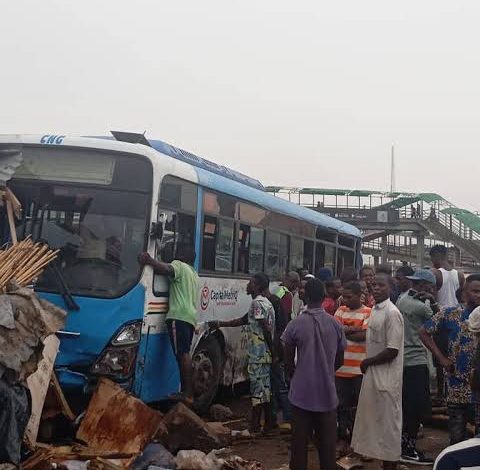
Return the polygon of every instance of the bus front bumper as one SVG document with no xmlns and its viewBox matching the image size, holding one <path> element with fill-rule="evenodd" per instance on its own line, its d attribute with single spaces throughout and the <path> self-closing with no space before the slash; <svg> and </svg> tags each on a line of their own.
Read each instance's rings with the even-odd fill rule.
<svg viewBox="0 0 480 470">
<path fill-rule="evenodd" d="M 98 381 L 102 376 L 87 375 L 79 372 L 72 371 L 66 368 L 59 368 L 55 370 L 59 382 L 64 392 L 69 395 L 77 395 L 89 396 L 95 391 Z M 130 392 L 132 390 L 133 382 L 133 377 L 125 381 L 117 381 L 110 378 L 112 380 L 125 390 Z"/>
</svg>

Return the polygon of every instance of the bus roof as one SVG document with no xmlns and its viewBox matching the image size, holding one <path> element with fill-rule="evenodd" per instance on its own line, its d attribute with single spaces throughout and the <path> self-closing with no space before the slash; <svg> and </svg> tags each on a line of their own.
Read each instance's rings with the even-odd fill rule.
<svg viewBox="0 0 480 470">
<path fill-rule="evenodd" d="M 155 150 L 194 166 L 239 182 L 245 185 L 264 191 L 265 189 L 263 185 L 259 181 L 244 174 L 198 156 L 172 145 L 159 140 L 154 140 L 148 139 L 148 141 Z"/>
<path fill-rule="evenodd" d="M 239 182 L 250 187 L 265 191 L 265 188 L 260 181 L 242 173 L 193 154 L 190 152 L 177 147 L 160 140 L 148 139 L 142 134 L 127 132 L 123 132 L 111 131 L 113 136 L 90 136 L 99 139 L 113 140 L 113 139 L 126 142 L 147 145 L 153 148 L 161 153 L 194 166 Z"/>
<path fill-rule="evenodd" d="M 197 173 L 200 185 L 231 195 L 243 200 L 253 202 L 264 208 L 295 218 L 304 220 L 317 226 L 355 237 L 361 237 L 361 231 L 354 226 L 326 215 L 279 198 L 265 191 L 264 186 L 257 180 L 241 173 L 197 156 L 191 153 L 159 140 L 147 139 L 140 134 L 141 140 L 137 142 L 151 147 L 160 153 L 181 161 L 193 166 Z M 94 137 L 111 140 L 115 137 L 105 136 Z M 130 134 L 135 139 L 138 134 Z M 128 136 L 129 132 L 124 134 Z"/>
<path fill-rule="evenodd" d="M 144 138 L 144 142 L 123 140 L 124 142 L 147 145 L 158 153 L 190 165 L 197 175 L 198 183 L 207 188 L 228 194 L 243 200 L 251 202 L 269 210 L 301 220 L 306 221 L 319 227 L 335 231 L 339 233 L 356 237 L 361 237 L 361 231 L 352 225 L 326 215 L 279 198 L 267 192 L 261 183 L 257 180 L 225 167 L 199 157 L 158 140 L 148 140 Z M 32 143 L 42 142 L 47 136 L 55 140 L 55 144 L 67 143 L 65 136 L 46 135 L 42 136 L 19 135 L 11 136 L 0 136 L 1 142 Z M 80 139 L 118 140 L 111 136 L 88 136 Z M 70 145 L 81 145 L 79 138 L 68 138 Z"/>
</svg>

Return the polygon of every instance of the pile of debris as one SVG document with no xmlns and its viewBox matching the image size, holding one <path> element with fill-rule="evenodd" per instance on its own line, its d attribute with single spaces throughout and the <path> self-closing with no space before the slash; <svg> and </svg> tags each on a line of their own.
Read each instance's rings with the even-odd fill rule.
<svg viewBox="0 0 480 470">
<path fill-rule="evenodd" d="M 32 456 L 23 463 L 22 468 L 26 470 L 44 470 L 56 468 L 71 470 L 117 470 L 129 468 L 133 470 L 165 470 L 170 469 L 189 470 L 263 470 L 262 464 L 255 461 L 246 461 L 229 453 L 224 448 L 232 443 L 232 431 L 221 423 L 207 423 L 183 404 L 178 404 L 165 415 L 151 408 L 125 391 L 118 385 L 106 379 L 101 379 L 77 431 L 75 443 L 69 446 L 52 446 L 39 444 Z"/>
<path fill-rule="evenodd" d="M 101 379 L 84 415 L 77 419 L 65 399 L 54 372 L 54 364 L 60 346 L 56 334 L 65 324 L 66 312 L 36 295 L 34 291 L 26 287 L 57 255 L 48 246 L 25 240 L 0 253 L 0 468 L 5 463 L 15 466 L 21 465 L 25 470 L 118 470 L 122 469 L 143 470 L 187 469 L 192 470 L 262 470 L 262 465 L 255 461 L 247 461 L 219 450 L 231 444 L 233 437 L 242 438 L 249 437 L 248 432 L 234 432 L 224 424 L 233 417 L 230 410 L 218 406 L 213 408 L 211 414 L 221 422 L 207 423 L 183 404 L 178 404 L 165 415 L 149 407 L 114 383 L 106 379 Z M 61 415 L 69 424 L 72 431 L 71 438 L 60 445 L 53 445 L 51 440 L 39 438 L 39 430 L 48 420 Z"/>
<path fill-rule="evenodd" d="M 0 463 L 21 464 L 25 470 L 47 470 L 57 468 L 68 470 L 117 470 L 129 468 L 135 470 L 187 469 L 192 470 L 262 470 L 261 464 L 217 451 L 230 445 L 233 438 L 249 438 L 249 432 L 232 431 L 226 424 L 232 423 L 230 410 L 220 406 L 212 406 L 211 417 L 225 422 L 206 422 L 184 404 L 178 404 L 165 415 L 149 407 L 108 379 L 101 379 L 84 415 L 76 419 L 62 393 L 54 372 L 54 364 L 59 348 L 59 341 L 55 333 L 63 328 L 66 316 L 63 310 L 37 296 L 34 291 L 9 280 L 4 294 L 0 294 L 0 406 Z M 72 431 L 71 439 L 57 446 L 51 444 L 51 440 L 38 438 L 41 424 L 58 415 L 68 421 Z"/>
<path fill-rule="evenodd" d="M 234 432 L 222 422 L 207 423 L 183 404 L 178 404 L 165 415 L 149 407 L 113 382 L 106 379 L 100 380 L 82 419 L 76 419 L 64 397 L 53 371 L 59 343 L 55 333 L 63 327 L 66 315 L 63 310 L 41 299 L 30 289 L 9 281 L 5 294 L 0 295 L 0 403 L 6 404 L 0 411 L 0 464 L 7 462 L 18 466 L 22 460 L 21 447 L 23 441 L 28 453 L 21 466 L 26 470 L 47 470 L 57 468 L 68 470 L 117 470 L 129 468 L 136 470 L 186 469 L 193 470 L 259 470 L 263 468 L 258 462 L 242 460 L 217 451 L 231 444 L 233 437 L 249 437 L 248 433 Z M 57 415 L 62 415 L 76 429 L 67 445 L 54 445 L 38 441 L 40 424 Z M 217 406 L 210 411 L 213 416 L 224 420 L 233 417 L 228 409 Z"/>
<path fill-rule="evenodd" d="M 0 409 L 0 462 L 19 463 L 22 438 L 25 432 L 30 441 L 35 441 L 43 406 L 49 387 L 54 362 L 59 346 L 59 342 L 55 334 L 64 324 L 66 315 L 64 311 L 50 303 L 38 298 L 32 290 L 19 286 L 14 280 L 6 284 L 6 293 L 0 296 L 0 401 L 3 405 Z"/>
</svg>

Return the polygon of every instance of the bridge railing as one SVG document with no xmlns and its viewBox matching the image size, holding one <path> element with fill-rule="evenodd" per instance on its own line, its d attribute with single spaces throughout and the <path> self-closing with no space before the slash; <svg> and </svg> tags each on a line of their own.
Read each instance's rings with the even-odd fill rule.
<svg viewBox="0 0 480 470">
<path fill-rule="evenodd" d="M 354 196 L 337 196 L 331 194 L 327 197 L 316 194 L 309 195 L 294 191 L 284 193 L 280 191 L 273 194 L 284 199 L 288 199 L 303 206 L 309 207 L 318 211 L 347 222 L 362 221 L 369 222 L 380 221 L 384 215 L 381 207 L 375 205 L 381 203 L 393 202 L 395 198 L 385 195 L 374 199 Z M 385 220 L 391 221 L 405 219 L 437 220 L 445 229 L 467 241 L 480 242 L 480 233 L 469 228 L 452 214 L 445 214 L 441 210 L 455 207 L 444 199 L 438 199 L 429 203 L 421 201 L 398 208 L 390 208 L 386 210 L 388 216 Z"/>
</svg>

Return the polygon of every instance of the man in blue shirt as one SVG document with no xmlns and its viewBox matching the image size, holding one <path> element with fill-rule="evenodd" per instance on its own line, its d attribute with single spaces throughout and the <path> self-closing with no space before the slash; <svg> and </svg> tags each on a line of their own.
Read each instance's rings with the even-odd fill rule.
<svg viewBox="0 0 480 470">
<path fill-rule="evenodd" d="M 466 429 L 468 420 L 473 413 L 470 377 L 475 349 L 474 335 L 468 329 L 468 319 L 473 310 L 480 305 L 480 274 L 473 274 L 467 278 L 464 294 L 465 296 L 466 308 L 448 308 L 441 311 L 428 320 L 420 331 L 420 335 L 423 342 L 432 352 L 440 364 L 448 372 L 448 388 L 447 403 L 449 418 L 449 428 L 451 445 L 467 439 Z M 448 358 L 444 355 L 432 337 L 436 333 L 443 328 L 448 332 Z"/>
</svg>

